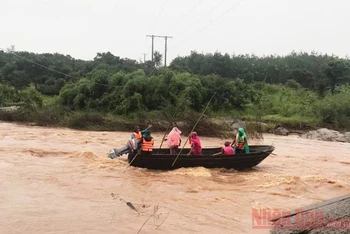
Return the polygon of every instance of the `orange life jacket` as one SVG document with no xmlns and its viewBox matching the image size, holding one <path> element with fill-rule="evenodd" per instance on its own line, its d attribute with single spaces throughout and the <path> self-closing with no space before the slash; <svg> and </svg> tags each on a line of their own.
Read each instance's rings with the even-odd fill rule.
<svg viewBox="0 0 350 234">
<path fill-rule="evenodd" d="M 137 132 L 133 132 L 134 136 L 138 142 L 140 140 L 142 136 L 141 132 L 135 133 Z"/>
<path fill-rule="evenodd" d="M 144 138 L 142 141 L 142 146 L 141 150 L 144 151 L 148 152 L 152 152 L 154 143 L 154 139 L 152 137 L 151 141 L 146 141 Z"/>
<path fill-rule="evenodd" d="M 237 149 L 243 150 L 245 146 L 245 140 L 244 136 L 242 136 L 241 141 L 242 142 L 238 142 L 239 136 L 238 132 L 236 135 L 236 137 L 235 144 Z"/>
</svg>

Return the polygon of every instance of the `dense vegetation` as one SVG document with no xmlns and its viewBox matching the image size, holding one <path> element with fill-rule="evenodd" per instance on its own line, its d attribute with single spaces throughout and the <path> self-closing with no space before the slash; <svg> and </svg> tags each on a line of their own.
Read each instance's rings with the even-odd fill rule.
<svg viewBox="0 0 350 234">
<path fill-rule="evenodd" d="M 269 123 L 286 125 L 290 127 L 325 126 L 341 130 L 350 129 L 350 65 L 349 60 L 327 55 L 312 53 L 292 53 L 286 56 L 277 56 L 259 57 L 252 55 L 231 55 L 218 53 L 210 54 L 201 54 L 193 52 L 188 56 L 175 58 L 168 68 L 161 68 L 159 62 L 155 65 L 149 61 L 143 63 L 128 59 L 123 59 L 110 53 L 98 53 L 92 61 L 77 60 L 67 55 L 55 54 L 37 54 L 26 52 L 11 52 L 0 51 L 0 106 L 18 105 L 23 107 L 16 112 L 0 112 L 0 119 L 14 121 L 35 122 L 39 124 L 86 128 L 118 130 L 128 130 L 136 122 L 143 124 L 150 122 L 156 123 L 181 121 L 190 128 L 212 98 L 206 116 L 220 118 L 254 120 L 258 117 Z M 208 122 L 205 125 L 207 130 L 215 127 Z M 159 129 L 167 125 L 158 124 Z M 202 121 L 208 121 L 205 117 Z"/>
</svg>

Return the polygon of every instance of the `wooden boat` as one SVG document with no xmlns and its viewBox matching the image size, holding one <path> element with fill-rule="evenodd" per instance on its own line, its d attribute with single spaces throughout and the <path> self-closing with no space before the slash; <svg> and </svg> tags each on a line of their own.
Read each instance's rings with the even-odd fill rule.
<svg viewBox="0 0 350 234">
<path fill-rule="evenodd" d="M 151 169 L 164 170 L 170 170 L 185 167 L 194 167 L 217 168 L 221 168 L 241 170 L 251 168 L 259 164 L 274 151 L 275 147 L 271 145 L 250 145 L 250 153 L 238 153 L 235 155 L 217 155 L 217 153 L 221 151 L 221 148 L 206 148 L 202 149 L 202 155 L 193 156 L 191 155 L 187 155 L 190 149 L 186 148 L 183 149 L 177 159 L 174 165 L 173 164 L 177 155 L 170 155 L 169 149 L 153 149 L 152 154 L 137 154 L 137 152 L 129 152 L 128 156 L 128 160 L 131 166 Z M 177 150 L 180 152 L 181 149 Z"/>
</svg>

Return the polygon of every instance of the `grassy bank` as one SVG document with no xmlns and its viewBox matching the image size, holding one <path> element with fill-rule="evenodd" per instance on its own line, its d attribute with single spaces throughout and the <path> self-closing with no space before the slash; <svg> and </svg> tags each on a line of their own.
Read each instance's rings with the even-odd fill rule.
<svg viewBox="0 0 350 234">
<path fill-rule="evenodd" d="M 334 94 L 329 93 L 322 97 L 311 91 L 300 88 L 296 89 L 280 85 L 257 84 L 250 87 L 255 91 L 249 91 L 251 101 L 244 104 L 236 103 L 240 108 L 220 108 L 220 99 L 214 99 L 195 129 L 202 136 L 231 136 L 232 124 L 236 122 L 244 121 L 248 132 L 253 134 L 273 131 L 278 125 L 293 131 L 302 131 L 324 127 L 330 128 L 341 131 L 350 131 L 350 89 L 344 89 Z M 10 112 L 0 110 L 0 120 L 33 124 L 43 126 L 65 127 L 84 130 L 109 131 L 131 131 L 135 125 L 146 126 L 152 122 L 154 131 L 162 132 L 169 131 L 172 126 L 179 126 L 185 134 L 189 133 L 200 117 L 205 105 L 199 106 L 197 111 L 191 108 L 191 103 L 188 99 L 192 100 L 191 96 L 179 99 L 175 102 L 177 106 L 164 102 L 159 110 L 149 110 L 136 107 L 124 114 L 120 114 L 104 109 L 99 106 L 80 108 L 73 105 L 64 105 L 60 96 L 44 95 L 36 91 L 33 86 L 25 90 L 14 92 L 16 97 L 3 102 L 2 106 L 16 105 L 21 107 Z M 105 106 L 113 102 L 112 98 L 109 102 L 103 102 Z M 221 98 L 229 103 L 224 94 Z M 74 101 L 87 101 L 84 99 L 74 99 Z M 241 99 L 245 99 L 242 92 Z"/>
<path fill-rule="evenodd" d="M 171 119 L 160 112 L 152 112 L 147 114 L 143 113 L 135 114 L 127 116 L 122 116 L 107 114 L 96 112 L 86 112 L 76 111 L 76 112 L 63 108 L 59 108 L 46 108 L 42 109 L 30 108 L 23 108 L 9 112 L 7 111 L 0 111 L 0 120 L 4 121 L 43 126 L 64 127 L 81 130 L 102 131 L 124 131 L 128 132 L 132 131 L 135 125 L 142 127 L 145 127 L 149 124 L 153 124 L 152 131 L 161 132 L 170 131 L 173 126 L 178 126 L 182 130 L 184 134 L 189 134 L 195 124 L 199 118 L 201 114 L 193 112 L 186 113 L 182 118 Z M 203 116 L 195 129 L 200 135 L 206 136 L 225 137 L 230 130 L 230 126 L 219 123 L 205 116 Z"/>
<path fill-rule="evenodd" d="M 169 132 L 173 126 L 177 126 L 182 130 L 184 135 L 188 135 L 197 122 L 198 118 L 202 117 L 194 129 L 202 136 L 207 136 L 227 138 L 231 138 L 233 127 L 238 125 L 245 126 L 247 133 L 252 137 L 260 137 L 262 132 L 270 132 L 278 126 L 284 126 L 294 130 L 301 130 L 306 128 L 302 126 L 315 127 L 313 120 L 306 121 L 297 117 L 285 118 L 278 116 L 267 116 L 260 118 L 248 115 L 237 114 L 233 117 L 227 114 L 222 116 L 215 115 L 211 117 L 204 115 L 201 117 L 201 113 L 190 111 L 182 113 L 180 117 L 174 118 L 161 112 L 137 113 L 127 116 L 123 116 L 93 112 L 72 111 L 66 108 L 60 107 L 51 107 L 41 108 L 25 107 L 11 112 L 5 111 L 0 111 L 0 120 L 10 122 L 14 122 L 41 126 L 64 127 L 74 129 L 96 131 L 122 131 L 131 132 L 136 124 L 141 127 L 145 127 L 149 124 L 153 125 L 152 131 L 159 132 Z M 303 125 L 299 123 L 308 123 L 311 125 Z"/>
</svg>

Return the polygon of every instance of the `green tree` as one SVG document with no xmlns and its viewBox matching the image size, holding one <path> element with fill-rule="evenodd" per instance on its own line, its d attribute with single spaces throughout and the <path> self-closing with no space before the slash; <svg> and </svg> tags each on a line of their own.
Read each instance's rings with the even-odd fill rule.
<svg viewBox="0 0 350 234">
<path fill-rule="evenodd" d="M 15 70 L 7 76 L 7 80 L 9 81 L 9 84 L 16 88 L 16 89 L 21 90 L 29 86 L 30 82 L 30 80 L 27 76 L 25 72 L 26 71 L 19 70 Z"/>
<path fill-rule="evenodd" d="M 163 56 L 162 55 L 159 51 L 155 51 L 154 54 L 154 63 L 156 67 L 160 67 L 162 64 L 162 60 Z"/>
<path fill-rule="evenodd" d="M 290 71 L 289 78 L 294 80 L 298 83 L 302 85 L 303 87 L 310 88 L 314 87 L 315 83 L 315 78 L 313 73 L 305 69 L 293 69 Z"/>
<path fill-rule="evenodd" d="M 109 65 L 117 65 L 122 62 L 121 61 L 120 57 L 116 56 L 115 57 L 112 53 L 108 52 L 107 53 L 103 52 L 104 53 L 97 53 L 96 57 L 94 59 L 95 62 L 99 62 L 108 64 Z"/>
<path fill-rule="evenodd" d="M 326 74 L 329 80 L 330 85 L 332 94 L 334 94 L 335 88 L 338 85 L 345 82 L 350 81 L 349 74 L 349 63 L 344 61 L 338 60 L 337 61 L 331 62 L 328 65 L 325 70 L 325 74 Z"/>
</svg>

